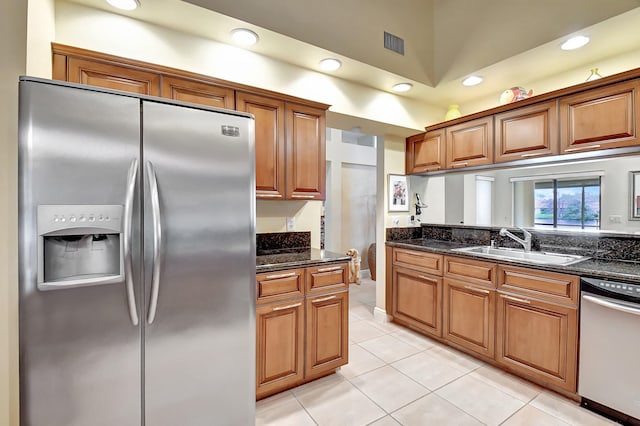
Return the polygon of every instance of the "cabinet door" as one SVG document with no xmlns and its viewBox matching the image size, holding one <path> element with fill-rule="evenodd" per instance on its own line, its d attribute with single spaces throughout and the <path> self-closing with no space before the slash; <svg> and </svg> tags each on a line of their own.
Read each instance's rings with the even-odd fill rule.
<svg viewBox="0 0 640 426">
<path fill-rule="evenodd" d="M 284 102 L 254 94 L 236 92 L 236 109 L 253 114 L 255 118 L 255 142 L 256 164 L 256 197 L 263 199 L 284 199 L 285 195 L 285 123 L 284 114 L 285 106 Z"/>
<path fill-rule="evenodd" d="M 160 75 L 150 72 L 138 70 L 131 68 L 99 62 L 71 57 L 69 57 L 67 63 L 67 81 L 77 83 L 111 89 L 148 95 L 159 96 L 160 92 Z"/>
<path fill-rule="evenodd" d="M 307 318 L 306 327 L 307 331 L 305 380 L 311 378 L 323 375 L 332 371 L 348 362 L 348 291 L 306 299 L 306 312 Z"/>
<path fill-rule="evenodd" d="M 406 139 L 406 174 L 419 173 L 442 169 L 445 165 L 445 140 L 444 129 L 438 130 L 413 136 Z"/>
<path fill-rule="evenodd" d="M 501 162 L 510 161 L 548 155 L 558 154 L 558 118 L 557 101 L 554 101 L 533 105 L 506 112 L 495 116 L 495 162 Z"/>
<path fill-rule="evenodd" d="M 394 267 L 392 281 L 393 303 L 391 315 L 394 319 L 436 336 L 441 336 L 442 278 L 437 277 L 408 269 L 398 267 Z"/>
<path fill-rule="evenodd" d="M 495 342 L 495 303 L 496 291 L 445 278 L 443 281 L 444 285 L 443 306 L 443 337 L 450 341 L 487 357 L 493 358 Z"/>
<path fill-rule="evenodd" d="M 234 95 L 234 90 L 229 88 L 218 86 L 213 84 L 175 77 L 162 76 L 162 96 L 168 98 L 180 101 L 200 104 L 212 107 L 231 109 L 235 108 Z"/>
<path fill-rule="evenodd" d="M 587 91 L 560 99 L 560 113 L 561 147 L 563 153 L 569 153 L 592 150 L 640 145 L 637 126 L 640 121 L 640 79 Z"/>
<path fill-rule="evenodd" d="M 446 128 L 446 164 L 447 168 L 454 168 L 490 164 L 493 162 L 493 116 L 470 121 Z"/>
<path fill-rule="evenodd" d="M 499 292 L 497 315 L 497 341 L 495 359 L 501 364 L 520 373 L 528 375 L 571 392 L 576 392 L 578 331 L 577 308 L 539 301 L 529 298 Z"/>
<path fill-rule="evenodd" d="M 326 158 L 325 149 L 325 111 L 316 108 L 290 103 L 286 103 L 286 195 L 286 199 L 311 200 L 324 200 L 325 194 Z"/>
<path fill-rule="evenodd" d="M 258 306 L 256 312 L 256 394 L 258 399 L 281 390 L 292 387 L 303 380 L 304 374 L 304 307 L 302 299 L 276 304 Z"/>
</svg>

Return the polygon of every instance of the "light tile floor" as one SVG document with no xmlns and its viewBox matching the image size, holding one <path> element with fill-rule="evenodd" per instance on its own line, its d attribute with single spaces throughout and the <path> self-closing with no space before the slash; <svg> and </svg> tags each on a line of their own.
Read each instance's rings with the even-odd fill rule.
<svg viewBox="0 0 640 426">
<path fill-rule="evenodd" d="M 373 319 L 373 309 L 375 305 L 375 281 L 363 279 L 361 285 L 350 285 L 349 364 L 341 368 L 337 373 L 260 401 L 256 405 L 256 425 L 299 426 L 309 425 L 346 426 L 371 425 L 379 426 L 468 425 L 560 425 L 605 425 L 613 423 L 582 408 L 576 403 L 409 330 L 392 323 L 382 323 Z"/>
</svg>

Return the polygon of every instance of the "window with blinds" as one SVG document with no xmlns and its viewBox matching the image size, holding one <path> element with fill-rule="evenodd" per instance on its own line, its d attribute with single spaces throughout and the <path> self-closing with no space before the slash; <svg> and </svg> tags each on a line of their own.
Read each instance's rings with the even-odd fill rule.
<svg viewBox="0 0 640 426">
<path fill-rule="evenodd" d="M 600 211 L 601 199 L 600 184 L 600 177 L 584 179 L 552 179 L 541 181 L 536 181 L 534 185 L 534 223 L 536 227 L 593 229 L 600 229 L 601 216 Z"/>
</svg>

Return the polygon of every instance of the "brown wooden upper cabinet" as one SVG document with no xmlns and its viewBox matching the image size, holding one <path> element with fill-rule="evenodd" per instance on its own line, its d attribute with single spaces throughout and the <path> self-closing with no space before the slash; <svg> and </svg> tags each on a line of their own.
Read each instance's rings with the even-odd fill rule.
<svg viewBox="0 0 640 426">
<path fill-rule="evenodd" d="M 446 132 L 446 168 L 458 168 L 488 164 L 493 163 L 493 116 L 489 116 L 445 128 Z"/>
<path fill-rule="evenodd" d="M 637 127 L 640 122 L 640 78 L 583 92 L 560 99 L 560 107 L 561 149 L 563 153 L 569 153 L 602 149 L 632 146 L 640 144 Z"/>
<path fill-rule="evenodd" d="M 286 167 L 285 171 L 286 179 L 286 198 L 302 200 L 324 200 L 325 196 L 326 164 L 325 141 L 325 110 L 294 103 L 286 103 L 285 107 Z"/>
<path fill-rule="evenodd" d="M 53 75 L 54 79 L 155 96 L 220 108 L 233 109 L 253 114 L 255 118 L 256 186 L 256 198 L 279 200 L 325 200 L 326 164 L 325 118 L 327 105 L 273 92 L 225 81 L 202 75 L 72 47 L 53 44 Z"/>
<path fill-rule="evenodd" d="M 69 57 L 66 63 L 66 68 L 62 65 L 56 66 L 56 59 L 54 59 L 54 71 L 53 78 L 55 79 L 110 89 L 155 96 L 159 96 L 160 92 L 160 82 L 161 76 L 158 74 L 129 67 L 113 65 L 96 61 L 82 59 L 73 57 Z M 58 58 L 58 62 L 64 60 Z"/>
<path fill-rule="evenodd" d="M 234 98 L 234 90 L 226 87 L 217 86 L 210 83 L 168 76 L 162 76 L 162 96 L 168 98 L 181 101 L 194 103 L 219 108 L 234 109 L 235 105 Z"/>
<path fill-rule="evenodd" d="M 271 199 L 285 199 L 285 119 L 284 115 L 285 102 L 259 95 L 237 91 L 236 96 L 236 109 L 253 114 L 255 118 L 255 143 L 256 165 L 256 198 Z"/>
<path fill-rule="evenodd" d="M 445 167 L 445 133 L 443 129 L 423 133 L 409 137 L 406 141 L 406 173 L 408 174 L 439 170 Z"/>
<path fill-rule="evenodd" d="M 552 101 L 520 108 L 495 115 L 495 162 L 503 162 L 557 154 L 558 150 L 558 118 L 557 101 Z"/>
</svg>

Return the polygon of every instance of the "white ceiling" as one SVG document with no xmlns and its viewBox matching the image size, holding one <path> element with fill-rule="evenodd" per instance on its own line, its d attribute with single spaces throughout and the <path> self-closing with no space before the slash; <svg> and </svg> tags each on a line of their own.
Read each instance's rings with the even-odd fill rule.
<svg viewBox="0 0 640 426">
<path fill-rule="evenodd" d="M 119 12 L 107 5 L 105 0 L 70 0 L 86 5 L 119 13 L 167 27 L 230 44 L 230 30 L 239 26 L 250 28 L 259 34 L 261 41 L 250 50 L 309 69 L 319 70 L 318 61 L 329 56 L 339 58 L 344 63 L 334 76 L 386 91 L 395 83 L 407 81 L 414 85 L 413 90 L 401 95 L 442 107 L 452 103 L 460 104 L 498 94 L 505 88 L 551 77 L 564 71 L 585 67 L 585 79 L 589 67 L 604 59 L 640 50 L 640 0 L 398 0 L 393 2 L 386 0 L 140 0 L 143 6 L 134 12 Z M 559 50 L 559 45 L 570 35 L 578 33 L 589 35 L 592 41 L 582 49 L 568 52 Z M 383 31 L 390 32 L 405 39 L 405 56 L 383 49 Z M 479 86 L 467 89 L 460 84 L 461 79 L 472 73 L 480 73 L 486 80 Z"/>
</svg>

